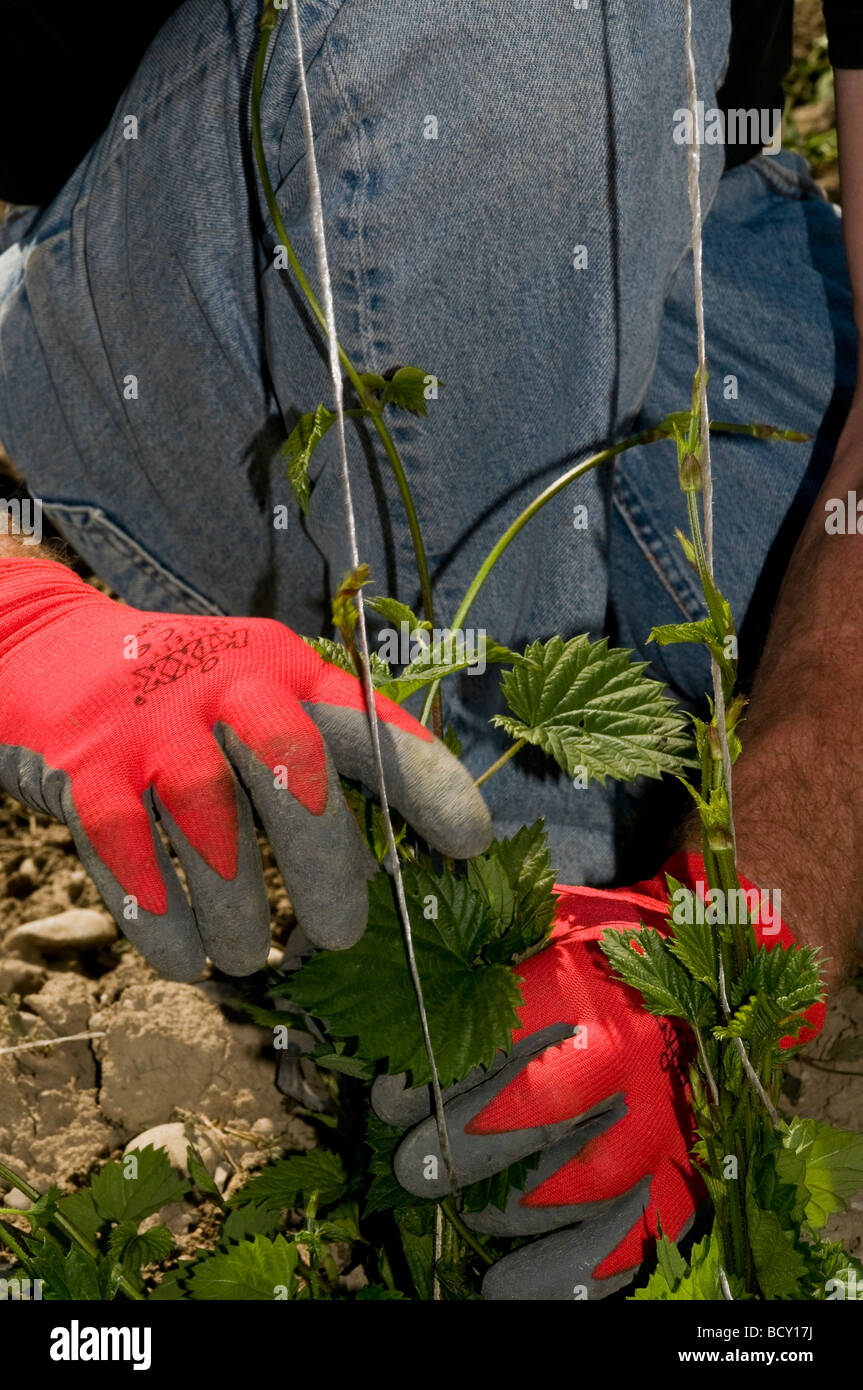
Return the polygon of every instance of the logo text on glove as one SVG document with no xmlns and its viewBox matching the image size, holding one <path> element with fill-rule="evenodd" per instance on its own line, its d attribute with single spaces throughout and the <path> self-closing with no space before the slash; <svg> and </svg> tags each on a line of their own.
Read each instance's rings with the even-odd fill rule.
<svg viewBox="0 0 863 1390">
<path fill-rule="evenodd" d="M 199 625 L 191 629 L 173 625 L 165 627 L 161 624 L 146 624 L 136 635 L 138 659 L 156 650 L 152 660 L 135 668 L 132 674 L 136 684 L 135 705 L 144 705 L 148 696 L 164 685 L 172 684 L 193 672 L 207 673 L 217 666 L 225 651 L 245 648 L 249 639 L 247 629 L 222 626 L 202 631 Z M 140 641 L 155 625 L 160 628 L 151 641 Z"/>
</svg>

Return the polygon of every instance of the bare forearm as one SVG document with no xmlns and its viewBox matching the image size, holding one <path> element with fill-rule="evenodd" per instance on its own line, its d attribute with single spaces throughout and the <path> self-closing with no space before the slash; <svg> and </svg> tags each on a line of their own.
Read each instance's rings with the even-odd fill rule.
<svg viewBox="0 0 863 1390">
<path fill-rule="evenodd" d="M 829 982 L 841 977 L 859 959 L 858 934 L 863 923 L 863 631 L 860 599 L 863 594 L 863 517 L 849 515 L 849 492 L 863 498 L 863 378 L 859 374 L 855 399 L 832 466 L 797 545 L 781 590 L 742 733 L 744 750 L 734 772 L 734 808 L 740 871 L 765 890 L 781 890 L 782 914 L 798 940 L 824 948 Z M 845 245 L 854 295 L 855 319 L 863 338 L 863 71 L 836 72 Z M 831 498 L 842 502 L 847 517 L 844 532 L 826 528 Z M 684 842 L 691 848 L 700 844 L 700 829 L 695 821 L 686 827 Z"/>
<path fill-rule="evenodd" d="M 856 941 L 863 918 L 863 641 L 858 596 L 863 595 L 863 534 L 829 534 L 825 529 L 826 501 L 856 491 L 863 501 L 863 409 L 856 408 L 860 423 L 851 425 L 799 541 L 783 585 L 743 729 L 744 751 L 734 773 L 734 810 L 741 872 L 765 889 L 781 889 L 783 915 L 799 940 L 822 947 L 831 960 L 828 973 L 833 979 L 848 971 L 857 957 Z"/>
</svg>

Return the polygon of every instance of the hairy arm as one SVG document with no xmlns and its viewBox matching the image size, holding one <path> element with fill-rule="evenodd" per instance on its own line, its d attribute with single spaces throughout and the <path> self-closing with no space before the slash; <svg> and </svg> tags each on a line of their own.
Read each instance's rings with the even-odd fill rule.
<svg viewBox="0 0 863 1390">
<path fill-rule="evenodd" d="M 827 979 L 832 984 L 852 967 L 859 954 L 857 943 L 863 912 L 863 534 L 830 534 L 825 530 L 826 502 L 855 491 L 863 501 L 863 372 L 832 466 L 797 544 L 782 586 L 742 733 L 744 749 L 734 774 L 734 808 L 740 871 L 765 890 L 782 890 L 782 914 L 799 941 L 822 947 L 828 960 Z M 845 70 L 836 73 L 845 242 L 852 281 L 858 334 L 863 338 L 863 71 Z M 686 847 L 700 848 L 700 831 L 695 821 L 685 831 Z"/>
</svg>

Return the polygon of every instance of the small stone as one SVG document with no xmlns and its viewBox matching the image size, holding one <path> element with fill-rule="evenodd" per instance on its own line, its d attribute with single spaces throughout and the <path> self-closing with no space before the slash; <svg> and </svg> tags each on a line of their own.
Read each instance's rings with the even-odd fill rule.
<svg viewBox="0 0 863 1390">
<path fill-rule="evenodd" d="M 3 1195 L 1 1200 L 3 1205 L 21 1211 L 26 1211 L 30 1209 L 33 1204 L 30 1198 L 25 1195 L 19 1188 L 15 1187 Z"/>
<path fill-rule="evenodd" d="M 274 1132 L 274 1125 L 272 1120 L 267 1117 L 261 1117 L 254 1122 L 251 1127 L 251 1133 L 260 1136 L 264 1138 L 272 1136 Z"/>
<path fill-rule="evenodd" d="M 4 948 L 27 959 L 60 955 L 67 952 L 95 950 L 108 945 L 117 938 L 117 930 L 112 920 L 104 913 L 89 909 L 73 908 L 59 914 L 25 923 L 13 929 L 4 940 Z"/>
<path fill-rule="evenodd" d="M 12 957 L 0 957 L 0 995 L 15 994 L 22 996 L 38 991 L 46 978 L 46 970 L 37 964 Z"/>
<path fill-rule="evenodd" d="M 267 961 L 267 966 L 274 969 L 278 969 L 282 961 L 284 953 L 283 948 L 276 946 L 272 946 L 268 952 Z"/>
<path fill-rule="evenodd" d="M 190 1141 L 197 1149 L 206 1168 L 211 1175 L 218 1171 L 220 1157 L 205 1131 L 195 1130 L 190 1139 L 182 1122 L 169 1122 L 154 1127 L 138 1135 L 127 1144 L 124 1155 L 151 1145 L 155 1148 L 164 1150 L 172 1165 L 188 1177 L 187 1150 Z"/>
<path fill-rule="evenodd" d="M 219 1163 L 212 1175 L 215 1183 L 221 1193 L 225 1191 L 232 1175 L 232 1169 L 224 1163 Z"/>
</svg>

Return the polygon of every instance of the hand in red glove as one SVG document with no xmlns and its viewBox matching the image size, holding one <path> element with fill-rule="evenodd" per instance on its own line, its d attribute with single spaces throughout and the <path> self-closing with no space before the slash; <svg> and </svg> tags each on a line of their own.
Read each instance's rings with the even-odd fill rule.
<svg viewBox="0 0 863 1390">
<path fill-rule="evenodd" d="M 208 956 L 226 973 L 247 974 L 264 965 L 270 943 L 268 907 L 249 797 L 260 815 L 301 925 L 314 945 L 347 948 L 361 936 L 367 917 L 367 881 L 375 867 L 340 790 L 338 773 L 376 785 L 363 689 L 356 678 L 325 662 L 292 631 L 272 620 L 169 615 L 139 611 L 108 599 L 53 560 L 0 559 L 0 787 L 32 807 L 67 823 L 80 857 L 122 930 L 165 976 L 193 979 Z M 429 842 L 445 854 L 462 857 L 482 852 L 491 838 L 490 816 L 468 773 L 440 742 L 394 703 L 376 697 L 388 798 Z M 155 827 L 157 816 L 184 869 L 190 904 Z"/>
<path fill-rule="evenodd" d="M 686 1077 L 694 1049 L 688 1027 L 647 1013 L 637 992 L 614 978 L 598 941 L 607 929 L 646 925 L 668 934 L 665 871 L 627 891 L 561 887 L 556 922 L 549 946 L 517 968 L 525 994 L 513 1051 L 448 1092 L 446 1111 L 455 1170 L 461 1187 L 498 1173 L 517 1160 L 542 1151 L 523 1191 L 513 1191 L 503 1213 L 493 1207 L 463 1218 L 478 1231 L 509 1237 L 541 1236 L 496 1263 L 484 1278 L 484 1297 L 526 1301 L 601 1298 L 626 1284 L 649 1253 L 659 1230 L 676 1239 L 690 1224 L 704 1188 L 688 1157 L 694 1140 Z M 429 1108 L 425 1091 L 406 1091 L 403 1078 L 383 1077 L 374 1084 L 372 1101 L 382 1118 L 394 1124 L 417 1124 L 397 1149 L 394 1172 L 402 1185 L 417 1196 L 440 1197 L 450 1191 L 433 1116 L 415 1123 Z M 691 888 L 705 879 L 701 857 L 681 854 L 671 860 L 665 869 Z M 754 927 L 762 945 L 792 946 L 791 932 L 772 923 L 770 935 Z M 823 1021 L 823 1004 L 807 1013 L 812 1037 Z"/>
</svg>

